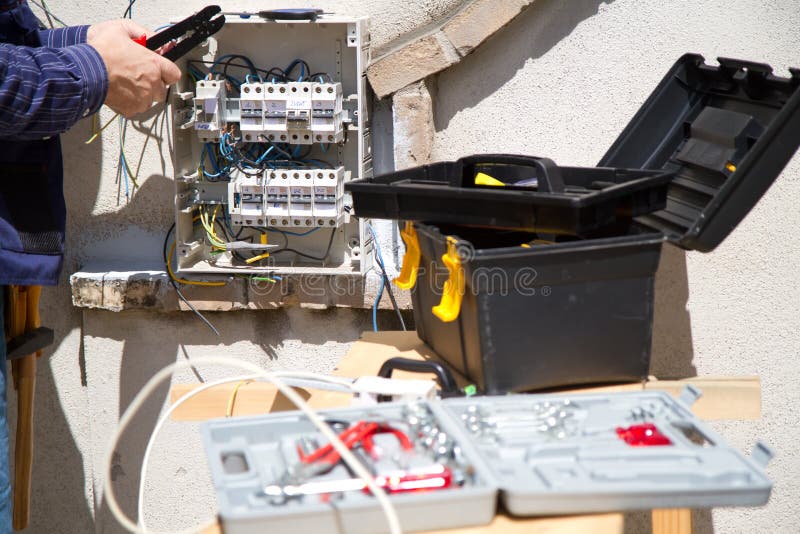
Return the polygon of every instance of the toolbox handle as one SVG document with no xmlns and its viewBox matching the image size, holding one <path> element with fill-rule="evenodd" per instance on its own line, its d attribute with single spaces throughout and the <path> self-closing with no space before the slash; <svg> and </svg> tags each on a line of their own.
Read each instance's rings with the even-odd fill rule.
<svg viewBox="0 0 800 534">
<path fill-rule="evenodd" d="M 422 361 L 399 357 L 395 357 L 387 360 L 383 363 L 377 375 L 383 378 L 390 378 L 394 370 L 398 370 L 417 373 L 431 373 L 435 375 L 439 384 L 442 397 L 451 397 L 460 395 L 460 391 L 452 374 L 448 368 L 438 362 L 432 361 Z M 385 400 L 379 397 L 379 400 Z"/>
<path fill-rule="evenodd" d="M 406 247 L 406 251 L 403 258 L 401 272 L 393 281 L 399 288 L 406 290 L 411 290 L 415 286 L 418 274 L 421 256 L 421 252 L 416 231 L 411 221 L 406 221 L 404 228 L 400 233 Z"/>
<path fill-rule="evenodd" d="M 554 161 L 548 158 L 507 154 L 485 154 L 465 157 L 459 160 L 462 165 L 462 170 L 465 179 L 473 180 L 482 165 L 505 165 L 521 167 L 535 167 L 535 174 L 538 181 L 538 191 L 549 193 L 563 193 L 565 188 L 560 168 Z"/>
</svg>

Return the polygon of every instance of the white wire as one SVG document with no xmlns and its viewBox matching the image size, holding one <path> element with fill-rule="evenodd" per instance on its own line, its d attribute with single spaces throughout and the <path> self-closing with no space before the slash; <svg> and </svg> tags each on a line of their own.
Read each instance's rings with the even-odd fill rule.
<svg viewBox="0 0 800 534">
<path fill-rule="evenodd" d="M 159 433 L 176 409 L 198 394 L 214 387 L 228 383 L 259 379 L 262 375 L 245 375 L 221 379 L 216 381 L 205 383 L 183 395 L 171 405 L 158 421 L 152 432 L 143 457 L 140 475 L 137 510 L 139 527 L 144 531 L 148 531 L 145 518 L 145 502 L 147 469 L 149 464 L 150 457 Z M 299 378 L 331 383 L 339 385 L 352 386 L 351 380 L 345 378 L 329 376 L 316 373 L 297 371 L 275 371 L 272 375 L 287 378 Z"/>
<path fill-rule="evenodd" d="M 111 475 L 114 452 L 121 436 L 130 424 L 135 415 L 147 399 L 163 380 L 171 375 L 176 369 L 199 365 L 204 363 L 227 366 L 233 366 L 258 375 L 270 382 L 299 409 L 330 443 L 345 463 L 366 485 L 378 501 L 386 517 L 390 532 L 394 534 L 403 534 L 396 512 L 386 493 L 378 486 L 370 473 L 347 447 L 330 427 L 305 401 L 299 394 L 273 374 L 252 363 L 220 357 L 204 357 L 188 361 L 178 361 L 167 366 L 154 375 L 142 388 L 122 415 L 117 429 L 112 437 L 107 450 L 105 462 L 106 467 L 103 478 L 104 495 L 110 511 L 121 525 L 131 532 L 141 534 L 147 534 L 123 512 L 116 498 L 113 487 Z M 209 524 L 181 531 L 181 533 L 194 533 L 213 524 Z"/>
</svg>

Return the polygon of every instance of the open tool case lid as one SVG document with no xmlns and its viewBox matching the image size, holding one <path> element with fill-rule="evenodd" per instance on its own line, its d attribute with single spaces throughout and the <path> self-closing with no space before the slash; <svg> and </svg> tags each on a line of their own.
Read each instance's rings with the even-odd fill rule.
<svg viewBox="0 0 800 534">
<path fill-rule="evenodd" d="M 389 173 L 377 177 L 352 181 L 344 186 L 352 194 L 355 212 L 359 217 L 408 220 L 526 230 L 557 234 L 583 235 L 625 218 L 647 213 L 664 207 L 671 173 L 664 171 L 559 167 L 551 159 L 507 154 L 472 155 L 455 161 L 441 162 Z"/>
<path fill-rule="evenodd" d="M 638 222 L 665 235 L 668 240 L 684 248 L 707 252 L 719 245 L 747 214 L 775 180 L 800 145 L 800 69 L 789 69 L 790 78 L 774 76 L 769 65 L 719 57 L 719 66 L 706 65 L 701 55 L 687 54 L 678 60 L 601 160 L 598 165 L 668 170 L 676 174 L 669 188 L 666 209 L 637 218 Z"/>
<path fill-rule="evenodd" d="M 773 452 L 763 443 L 756 443 L 749 458 L 730 446 L 692 413 L 690 406 L 702 393 L 695 388 L 687 387 L 677 400 L 665 391 L 489 396 L 445 400 L 438 406 L 453 420 L 458 421 L 484 467 L 495 477 L 503 504 L 510 513 L 517 516 L 587 513 L 662 508 L 705 508 L 721 506 L 759 506 L 768 501 L 772 485 L 764 470 Z M 510 416 L 516 420 L 487 434 L 485 423 L 475 424 L 471 418 L 481 414 L 496 417 Z M 549 419 L 559 419 L 563 409 L 569 416 L 536 437 L 532 434 L 519 435 Z M 528 423 L 529 417 L 538 413 L 542 421 Z M 555 438 L 546 436 L 554 431 L 565 434 Z"/>
</svg>

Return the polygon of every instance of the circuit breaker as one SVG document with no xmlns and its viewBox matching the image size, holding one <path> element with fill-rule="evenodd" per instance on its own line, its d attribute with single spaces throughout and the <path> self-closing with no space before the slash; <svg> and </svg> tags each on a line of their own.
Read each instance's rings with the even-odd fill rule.
<svg viewBox="0 0 800 534">
<path fill-rule="evenodd" d="M 305 272 L 339 274 L 364 273 L 371 268 L 371 242 L 363 222 L 350 216 L 351 201 L 344 191 L 345 181 L 372 176 L 371 138 L 365 69 L 369 61 L 369 39 L 366 19 L 323 14 L 312 21 L 267 20 L 255 14 L 227 17 L 224 28 L 180 62 L 185 75 L 171 95 L 176 196 L 176 249 L 178 272 L 201 274 Z"/>
<path fill-rule="evenodd" d="M 226 125 L 225 107 L 227 102 L 225 81 L 220 80 L 203 80 L 197 82 L 194 99 L 195 111 L 194 127 L 197 132 L 199 139 L 203 142 L 218 141 Z"/>
</svg>

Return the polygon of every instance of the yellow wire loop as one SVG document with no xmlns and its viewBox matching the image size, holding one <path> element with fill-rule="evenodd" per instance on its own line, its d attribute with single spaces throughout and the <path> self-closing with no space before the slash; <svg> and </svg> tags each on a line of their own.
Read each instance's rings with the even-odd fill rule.
<svg viewBox="0 0 800 534">
<path fill-rule="evenodd" d="M 242 380 L 236 384 L 232 391 L 227 404 L 226 417 L 231 417 L 233 414 L 234 405 L 238 394 L 239 389 L 243 386 L 254 381 L 252 380 Z"/>
</svg>

